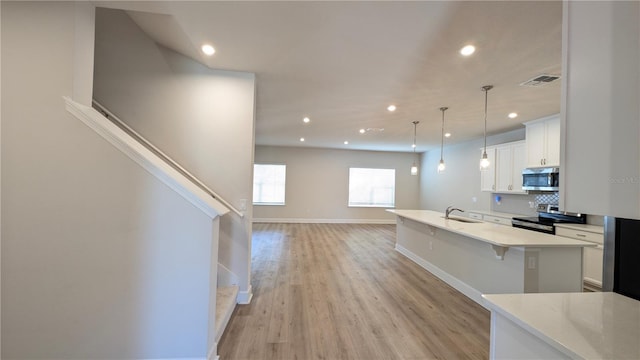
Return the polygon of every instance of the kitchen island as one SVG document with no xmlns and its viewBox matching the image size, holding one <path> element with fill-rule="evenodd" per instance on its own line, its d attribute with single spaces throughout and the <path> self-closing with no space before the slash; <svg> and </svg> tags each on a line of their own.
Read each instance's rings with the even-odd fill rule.
<svg viewBox="0 0 640 360">
<path fill-rule="evenodd" d="M 491 311 L 491 336 L 490 359 L 640 359 L 640 301 L 612 292 L 590 292 L 584 293 L 531 294 L 506 294 L 484 295 L 486 305 Z"/>
<path fill-rule="evenodd" d="M 481 294 L 560 292 L 582 292 L 582 255 L 583 247 L 593 247 L 593 243 L 495 224 L 459 217 L 444 218 L 444 214 L 427 210 L 386 210 L 397 215 L 396 250 L 478 303 L 485 306 Z"/>
</svg>

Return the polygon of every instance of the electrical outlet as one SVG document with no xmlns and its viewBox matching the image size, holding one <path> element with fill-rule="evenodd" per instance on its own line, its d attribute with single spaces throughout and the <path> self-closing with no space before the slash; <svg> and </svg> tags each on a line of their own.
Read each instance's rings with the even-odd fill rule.
<svg viewBox="0 0 640 360">
<path fill-rule="evenodd" d="M 530 256 L 529 258 L 528 256 L 528 269 L 532 269 L 530 270 L 536 269 L 536 258 L 534 256 Z"/>
<path fill-rule="evenodd" d="M 432 250 L 433 250 L 433 243 L 431 240 L 429 243 L 429 249 Z"/>
<path fill-rule="evenodd" d="M 247 199 L 240 199 L 239 202 L 239 210 L 242 211 L 246 211 L 247 209 Z"/>
</svg>

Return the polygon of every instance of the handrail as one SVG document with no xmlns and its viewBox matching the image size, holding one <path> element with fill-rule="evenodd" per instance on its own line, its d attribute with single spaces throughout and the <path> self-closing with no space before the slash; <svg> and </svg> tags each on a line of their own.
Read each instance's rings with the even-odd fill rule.
<svg viewBox="0 0 640 360">
<path fill-rule="evenodd" d="M 227 207 L 239 216 L 244 218 L 244 214 L 229 203 L 180 165 L 174 160 L 125 123 L 115 115 L 98 102 L 97 100 L 93 99 L 92 102 L 105 117 L 110 120 L 113 121 L 130 135 L 143 144 L 170 165 L 212 197 Z"/>
</svg>

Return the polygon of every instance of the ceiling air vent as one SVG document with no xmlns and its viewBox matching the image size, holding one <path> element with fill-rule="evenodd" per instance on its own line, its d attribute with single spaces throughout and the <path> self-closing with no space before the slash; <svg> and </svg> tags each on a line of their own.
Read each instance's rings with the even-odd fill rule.
<svg viewBox="0 0 640 360">
<path fill-rule="evenodd" d="M 535 77 L 524 82 L 520 84 L 520 86 L 537 87 L 545 86 L 546 85 L 560 78 L 560 76 L 558 75 L 543 74 Z"/>
</svg>

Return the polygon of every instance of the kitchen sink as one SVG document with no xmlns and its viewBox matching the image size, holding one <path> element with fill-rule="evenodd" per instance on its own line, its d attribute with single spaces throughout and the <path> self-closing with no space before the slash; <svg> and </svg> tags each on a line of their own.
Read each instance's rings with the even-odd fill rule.
<svg viewBox="0 0 640 360">
<path fill-rule="evenodd" d="M 482 221 L 470 219 L 469 218 L 459 217 L 455 216 L 455 217 L 450 216 L 447 220 L 451 220 L 463 223 L 481 223 Z M 446 219 L 443 215 L 442 218 L 444 218 Z"/>
</svg>

